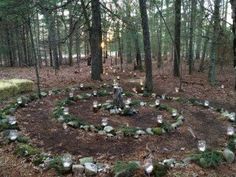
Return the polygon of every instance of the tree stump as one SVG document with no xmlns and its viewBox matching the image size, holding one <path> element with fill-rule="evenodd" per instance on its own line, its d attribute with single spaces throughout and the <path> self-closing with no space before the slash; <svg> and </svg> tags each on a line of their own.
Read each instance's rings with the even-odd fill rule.
<svg viewBox="0 0 236 177">
<path fill-rule="evenodd" d="M 120 87 L 114 87 L 113 96 L 113 105 L 117 107 L 118 108 L 122 108 L 123 109 L 125 104 L 124 103 L 122 93 L 123 93 L 123 89 Z"/>
</svg>

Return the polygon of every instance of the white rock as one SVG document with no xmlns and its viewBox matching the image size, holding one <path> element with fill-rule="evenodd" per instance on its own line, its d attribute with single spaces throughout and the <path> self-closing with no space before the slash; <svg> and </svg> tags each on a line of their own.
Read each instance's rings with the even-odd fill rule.
<svg viewBox="0 0 236 177">
<path fill-rule="evenodd" d="M 107 133 L 109 133 L 115 129 L 111 126 L 106 126 L 105 128 L 104 126 L 104 131 Z"/>
<path fill-rule="evenodd" d="M 86 163 L 84 164 L 85 168 L 85 172 L 86 176 L 92 176 L 96 174 L 97 174 L 98 170 L 97 165 L 93 163 Z"/>
<path fill-rule="evenodd" d="M 235 157 L 235 156 L 234 152 L 233 152 L 227 148 L 223 151 L 223 155 L 225 159 L 228 163 L 232 163 L 234 161 Z"/>
<path fill-rule="evenodd" d="M 74 164 L 76 165 L 72 165 L 72 171 L 74 174 L 74 176 L 78 176 L 84 173 L 85 167 L 84 166 L 79 164 Z"/>
</svg>

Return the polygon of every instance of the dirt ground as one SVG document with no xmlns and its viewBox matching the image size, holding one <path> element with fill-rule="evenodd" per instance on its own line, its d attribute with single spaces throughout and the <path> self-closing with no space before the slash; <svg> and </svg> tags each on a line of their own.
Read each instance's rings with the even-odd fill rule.
<svg viewBox="0 0 236 177">
<path fill-rule="evenodd" d="M 53 120 L 52 111 L 57 101 L 66 97 L 65 93 L 59 95 L 46 97 L 39 101 L 30 103 L 28 106 L 17 111 L 16 115 L 21 130 L 23 134 L 31 138 L 33 144 L 44 151 L 55 155 L 68 152 L 74 155 L 76 159 L 87 156 L 92 156 L 100 162 L 114 163 L 117 160 L 138 160 L 143 161 L 149 150 L 152 149 L 155 159 L 162 160 L 168 158 L 175 158 L 179 160 L 191 153 L 197 150 L 196 143 L 188 130 L 190 126 L 193 130 L 199 139 L 206 139 L 208 147 L 220 149 L 224 148 L 226 143 L 226 133 L 227 121 L 219 120 L 220 114 L 214 112 L 203 108 L 166 100 L 165 103 L 183 112 L 183 115 L 186 119 L 185 123 L 176 132 L 159 136 L 143 136 L 139 139 L 135 139 L 131 137 L 125 137 L 120 139 L 107 137 L 78 129 L 69 128 L 64 130 L 61 123 Z M 232 68 L 227 67 L 223 70 L 218 72 L 218 83 L 216 87 L 210 86 L 207 81 L 207 74 L 196 72 L 190 76 L 186 74 L 185 69 L 183 69 L 183 91 L 175 94 L 175 87 L 179 87 L 179 80 L 173 77 L 171 73 L 171 68 L 167 65 L 159 71 L 154 64 L 153 71 L 154 92 L 160 95 L 163 94 L 188 98 L 194 97 L 200 99 L 209 100 L 210 104 L 220 106 L 230 111 L 236 111 L 236 93 L 233 89 L 234 74 Z M 80 67 L 77 66 L 69 67 L 64 66 L 56 75 L 53 69 L 49 68 L 41 68 L 40 73 L 41 87 L 46 90 L 54 88 L 65 88 L 71 86 L 78 86 L 80 83 L 89 84 L 96 88 L 103 83 L 111 83 L 116 76 L 120 76 L 121 80 L 119 82 L 125 91 L 130 91 L 138 84 L 129 80 L 133 78 L 139 81 L 145 74 L 137 71 L 135 78 L 131 66 L 125 67 L 123 73 L 117 66 L 115 71 L 107 65 L 104 71 L 102 82 L 91 82 L 89 73 L 90 69 L 83 62 Z M 78 116 L 90 123 L 96 125 L 100 123 L 103 117 L 108 117 L 110 124 L 115 127 L 128 124 L 132 126 L 145 128 L 154 126 L 155 122 L 155 115 L 162 114 L 168 122 L 172 120 L 171 116 L 167 112 L 163 111 L 159 112 L 147 107 L 139 108 L 139 113 L 133 117 L 111 116 L 105 111 L 100 111 L 94 114 L 91 110 L 93 99 L 85 101 L 79 101 L 75 104 L 69 107 L 71 114 Z M 54 171 L 42 171 L 21 158 L 17 158 L 12 152 L 14 144 L 3 146 L 0 140 L 0 176 L 7 177 L 26 176 L 56 176 Z M 224 164 L 215 169 L 203 169 L 195 164 L 191 164 L 185 168 L 174 168 L 170 170 L 168 176 L 173 177 L 177 177 L 181 176 L 186 177 L 198 176 L 221 177 L 236 177 L 236 163 L 232 164 Z M 31 79 L 35 82 L 34 71 L 32 68 L 0 68 L 0 79 L 17 78 Z M 98 102 L 103 102 L 108 99 L 112 99 L 112 96 L 95 98 Z M 141 99 L 145 101 L 151 99 L 136 96 L 134 99 Z M 1 103 L 1 107 L 6 104 L 7 100 Z M 77 91 L 79 95 L 83 91 Z M 224 84 L 224 88 L 220 87 Z"/>
</svg>

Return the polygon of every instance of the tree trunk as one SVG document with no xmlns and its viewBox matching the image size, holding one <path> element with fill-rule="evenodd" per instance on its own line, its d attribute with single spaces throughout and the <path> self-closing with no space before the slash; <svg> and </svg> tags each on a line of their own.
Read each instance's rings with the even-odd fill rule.
<svg viewBox="0 0 236 177">
<path fill-rule="evenodd" d="M 91 78 L 94 80 L 101 80 L 101 76 L 100 75 L 102 71 L 101 65 L 102 63 L 102 50 L 101 46 L 102 40 L 101 21 L 100 4 L 99 0 L 93 0 L 92 2 L 91 0 L 92 12 L 92 20 L 91 39 L 91 51 L 92 69 Z"/>
<path fill-rule="evenodd" d="M 215 0 L 214 6 L 214 10 L 213 19 L 214 20 L 213 29 L 212 41 L 210 53 L 210 63 L 208 79 L 210 83 L 210 84 L 214 86 L 216 82 L 216 67 L 217 49 L 217 45 L 219 32 L 220 24 L 220 15 L 219 11 L 220 5 L 221 0 Z"/>
<path fill-rule="evenodd" d="M 152 63 L 151 52 L 150 35 L 149 29 L 148 18 L 146 4 L 146 0 L 139 0 L 140 11 L 141 15 L 142 24 L 143 34 L 143 39 L 144 47 L 145 57 L 146 81 L 145 85 L 146 89 L 148 92 L 152 92 L 153 88 L 152 75 Z"/>
<path fill-rule="evenodd" d="M 175 40 L 174 49 L 174 76 L 179 77 L 180 77 L 180 42 L 181 26 L 181 0 L 175 0 L 175 35 L 174 42 Z"/>
<path fill-rule="evenodd" d="M 232 7 L 232 11 L 233 25 L 232 30 L 234 35 L 233 46 L 233 52 L 234 54 L 233 63 L 235 71 L 235 84 L 234 88 L 236 91 L 236 2 L 235 0 L 231 0 L 230 2 Z"/>
<path fill-rule="evenodd" d="M 196 4 L 196 0 L 191 0 L 191 14 L 190 29 L 190 35 L 189 39 L 190 37 L 189 46 L 189 55 L 188 59 L 189 63 L 188 62 L 189 66 L 189 72 L 190 76 L 192 74 L 193 66 L 193 35 L 194 31 L 195 17 Z"/>
</svg>

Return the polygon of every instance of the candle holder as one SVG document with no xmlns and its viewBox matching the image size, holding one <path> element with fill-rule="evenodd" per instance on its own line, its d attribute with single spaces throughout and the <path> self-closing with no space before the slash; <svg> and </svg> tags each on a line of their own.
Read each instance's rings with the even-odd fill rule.
<svg viewBox="0 0 236 177">
<path fill-rule="evenodd" d="M 84 88 L 84 84 L 82 82 L 80 85 L 80 89 L 83 89 Z"/>
<path fill-rule="evenodd" d="M 74 92 L 72 90 L 69 94 L 69 98 L 73 98 L 74 96 Z"/>
<path fill-rule="evenodd" d="M 130 105 L 132 103 L 131 98 L 129 98 L 127 99 L 125 104 L 128 105 Z"/>
<path fill-rule="evenodd" d="M 118 79 L 116 80 L 120 80 L 120 76 L 115 77 Z"/>
<path fill-rule="evenodd" d="M 98 110 L 98 101 L 93 101 L 93 111 L 95 114 Z"/>
<path fill-rule="evenodd" d="M 164 101 L 166 97 L 166 94 L 162 94 L 161 97 Z"/>
<path fill-rule="evenodd" d="M 178 114 L 178 113 L 176 109 L 173 109 L 172 112 L 172 117 L 176 117 Z"/>
<path fill-rule="evenodd" d="M 104 127 L 108 125 L 108 118 L 103 118 L 101 122 L 101 125 Z"/>
<path fill-rule="evenodd" d="M 52 90 L 49 90 L 48 93 L 49 97 L 50 96 L 53 94 Z"/>
<path fill-rule="evenodd" d="M 151 158 L 149 158 L 145 160 L 144 163 L 144 169 L 146 173 L 150 176 L 150 175 L 153 171 L 154 168 L 153 163 Z"/>
<path fill-rule="evenodd" d="M 16 118 L 15 116 L 8 116 L 8 123 L 11 125 L 15 125 L 17 123 Z"/>
<path fill-rule="evenodd" d="M 94 90 L 93 92 L 93 96 L 96 97 L 97 97 L 97 90 Z"/>
<path fill-rule="evenodd" d="M 206 100 L 204 102 L 204 107 L 209 107 L 209 102 L 210 101 Z"/>
<path fill-rule="evenodd" d="M 68 107 L 64 107 L 63 114 L 65 115 L 69 115 L 69 108 Z"/>
<path fill-rule="evenodd" d="M 23 102 L 22 98 L 20 97 L 18 98 L 17 99 L 17 104 L 21 105 Z"/>
<path fill-rule="evenodd" d="M 179 92 L 179 88 L 177 87 L 175 87 L 175 92 L 178 93 Z"/>
<path fill-rule="evenodd" d="M 138 74 L 134 73 L 134 77 L 138 76 L 136 75 Z"/>
<path fill-rule="evenodd" d="M 198 143 L 198 150 L 202 152 L 204 152 L 206 149 L 206 141 L 204 140 L 199 140 Z"/>
<path fill-rule="evenodd" d="M 157 118 L 157 123 L 159 126 L 163 124 L 163 116 L 162 115 L 158 115 Z"/>
<path fill-rule="evenodd" d="M 8 138 L 12 141 L 14 141 L 18 138 L 19 134 L 17 130 L 10 130 L 9 133 Z"/>
<path fill-rule="evenodd" d="M 227 129 L 227 135 L 229 136 L 233 136 L 235 132 L 234 127 L 230 126 L 228 126 Z"/>
<path fill-rule="evenodd" d="M 144 83 L 142 79 L 140 81 L 140 86 L 143 87 L 144 85 Z"/>
<path fill-rule="evenodd" d="M 72 159 L 72 155 L 71 155 L 68 153 L 67 153 L 63 155 L 62 158 L 61 157 L 63 167 L 67 169 L 71 167 L 72 165 L 72 161 L 73 163 Z"/>
<path fill-rule="evenodd" d="M 155 101 L 155 106 L 158 107 L 160 106 L 160 101 L 161 100 L 157 99 Z"/>
</svg>

